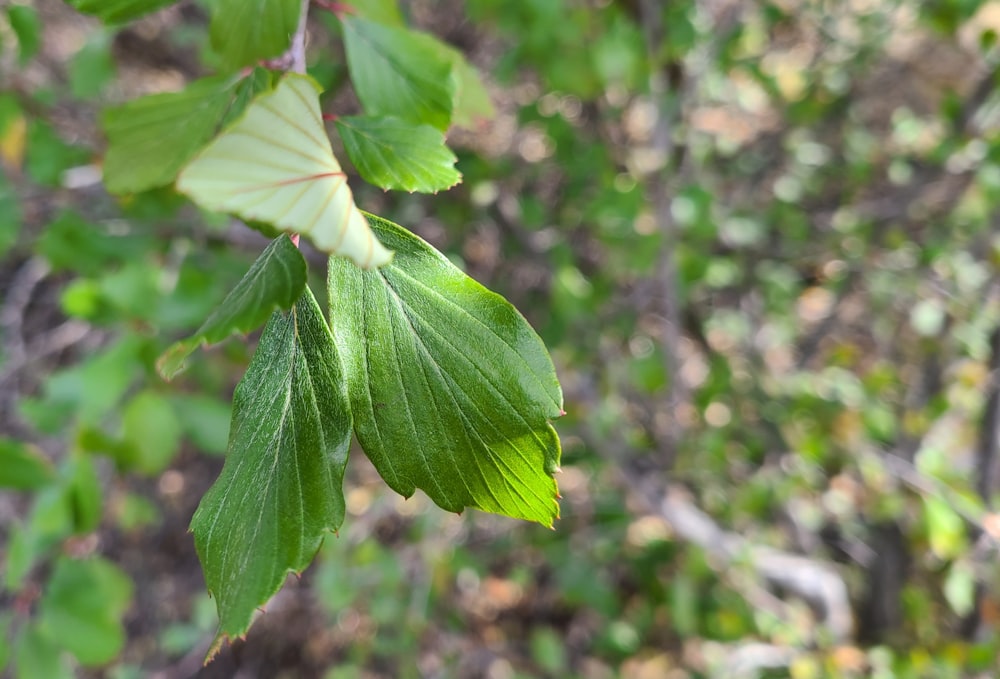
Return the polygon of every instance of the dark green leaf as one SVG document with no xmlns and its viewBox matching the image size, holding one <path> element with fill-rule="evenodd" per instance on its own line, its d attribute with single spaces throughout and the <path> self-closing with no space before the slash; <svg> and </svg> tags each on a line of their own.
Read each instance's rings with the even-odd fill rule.
<svg viewBox="0 0 1000 679">
<path fill-rule="evenodd" d="M 452 187 L 461 180 L 461 174 L 453 167 L 457 159 L 444 143 L 444 136 L 439 130 L 428 125 L 418 125 L 393 117 L 356 116 L 338 118 L 336 124 L 348 154 L 361 175 L 366 181 L 382 188 L 426 192 L 434 192 Z"/>
<path fill-rule="evenodd" d="M 426 123 L 443 130 L 447 128 L 451 120 L 455 94 L 451 60 L 439 52 L 438 42 L 429 36 L 401 28 L 386 26 L 360 18 L 347 17 L 343 21 L 345 46 L 352 83 L 367 114 L 393 116 L 418 123 Z"/>
<path fill-rule="evenodd" d="M 126 22 L 145 14 L 175 3 L 178 0 L 66 0 L 69 4 L 81 12 L 96 16 L 106 23 L 113 24 Z"/>
<path fill-rule="evenodd" d="M 74 654 L 79 662 L 86 666 L 100 665 L 108 662 L 118 655 L 124 645 L 125 635 L 121 619 L 128 607 L 132 596 L 132 583 L 128 576 L 111 563 L 98 558 L 77 561 L 62 556 L 56 563 L 41 602 L 39 621 L 40 629 L 61 646 Z"/>
<path fill-rule="evenodd" d="M 0 437 L 0 487 L 13 488 L 21 490 L 29 490 L 41 487 L 51 482 L 54 477 L 52 465 L 38 449 L 21 442 Z"/>
<path fill-rule="evenodd" d="M 7 9 L 8 20 L 11 28 L 17 36 L 19 48 L 19 60 L 22 65 L 32 58 L 38 51 L 40 44 L 42 24 L 35 9 L 30 6 L 15 4 Z"/>
<path fill-rule="evenodd" d="M 92 532 L 98 528 L 102 515 L 103 498 L 101 485 L 92 459 L 88 456 L 76 453 L 63 467 L 67 480 L 65 496 L 73 523 L 73 532 L 79 534 Z"/>
<path fill-rule="evenodd" d="M 35 182 L 49 186 L 61 186 L 64 171 L 90 161 L 90 152 L 85 149 L 65 143 L 53 127 L 39 118 L 35 117 L 29 121 L 25 167 L 30 176 Z"/>
<path fill-rule="evenodd" d="M 252 614 L 280 588 L 288 572 L 301 572 L 313 558 L 326 533 L 338 529 L 344 517 L 343 476 L 350 446 L 351 420 L 342 371 L 328 327 L 309 288 L 286 316 L 276 312 L 268 323 L 247 372 L 235 391 L 229 451 L 221 476 L 204 497 L 191 524 L 209 591 L 216 599 L 221 623 L 215 649 L 226 639 L 243 635 L 250 625 Z"/>
<path fill-rule="evenodd" d="M 221 56 L 226 67 L 234 70 L 246 66 L 255 64 L 261 60 L 278 57 L 288 49 L 291 37 L 297 30 L 299 15 L 302 4 L 301 0 L 216 0 L 210 29 L 213 46 Z"/>
<path fill-rule="evenodd" d="M 208 142 L 224 123 L 242 110 L 253 96 L 270 88 L 270 73 L 258 68 L 248 77 L 212 77 L 196 81 L 180 92 L 159 94 L 143 97 L 106 111 L 102 122 L 110 144 L 104 162 L 104 175 L 107 188 L 111 193 L 125 193 L 141 191 L 171 183 L 181 168 Z"/>
<path fill-rule="evenodd" d="M 4 256 L 7 252 L 17 241 L 23 222 L 23 218 L 19 199 L 14 189 L 8 182 L 6 178 L 0 172 L 0 257 Z M 0 122 L 0 138 L 3 132 L 2 122 Z"/>
<path fill-rule="evenodd" d="M 306 263 L 301 253 L 284 234 L 271 243 L 254 263 L 243 278 L 194 335 L 171 346 L 158 360 L 158 368 L 164 379 L 170 379 L 183 368 L 184 360 L 200 345 L 220 342 L 234 333 L 249 333 L 264 323 L 275 309 L 288 310 L 301 294 L 306 285 L 307 269 Z"/>
<path fill-rule="evenodd" d="M 522 316 L 507 301 L 473 281 L 422 240 L 391 223 L 368 214 L 373 229 L 397 254 L 391 264 L 376 271 L 364 271 L 334 257 L 330 262 L 329 290 L 334 333 L 348 378 L 356 434 L 365 452 L 391 488 L 408 497 L 419 487 L 443 508 L 457 512 L 468 506 L 551 525 L 558 512 L 556 484 L 552 476 L 559 464 L 559 440 L 549 421 L 562 413 L 562 394 L 546 348 Z"/>
</svg>

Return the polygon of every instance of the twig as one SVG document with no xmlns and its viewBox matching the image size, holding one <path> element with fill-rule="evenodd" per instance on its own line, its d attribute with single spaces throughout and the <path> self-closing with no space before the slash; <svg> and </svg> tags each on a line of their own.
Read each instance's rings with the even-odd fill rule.
<svg viewBox="0 0 1000 679">
<path fill-rule="evenodd" d="M 672 111 L 667 101 L 669 94 L 665 74 L 657 63 L 663 38 L 663 8 L 658 0 L 642 0 L 640 8 L 649 58 L 652 65 L 649 81 L 650 94 L 656 107 L 657 117 L 651 139 L 650 149 L 663 163 L 662 169 L 647 179 L 647 191 L 662 238 L 659 256 L 657 280 L 661 302 L 663 360 L 668 382 L 668 390 L 664 411 L 670 420 L 667 427 L 667 440 L 663 442 L 667 466 L 672 467 L 683 430 L 682 420 L 678 415 L 690 401 L 690 394 L 680 375 L 680 362 L 677 352 L 682 340 L 682 304 L 675 252 L 679 239 L 679 230 L 671 210 L 671 189 L 670 172 L 676 169 L 671 161 L 675 154 L 672 129 L 679 120 L 683 96 L 677 96 Z"/>
<path fill-rule="evenodd" d="M 800 596 L 821 609 L 824 624 L 835 642 L 845 642 L 851 638 L 853 631 L 853 619 L 848 590 L 843 578 L 830 566 L 803 556 L 760 545 L 755 545 L 739 534 L 722 530 L 710 517 L 692 504 L 685 496 L 685 490 L 675 487 L 669 489 L 659 506 L 659 513 L 683 539 L 699 546 L 712 556 L 728 565 L 743 559 L 769 584 Z"/>
<path fill-rule="evenodd" d="M 992 333 L 990 341 L 989 379 L 987 389 L 987 397 L 978 438 L 976 468 L 978 476 L 976 487 L 979 494 L 988 507 L 992 507 L 991 497 L 997 477 L 997 461 L 1000 454 L 1000 325 Z"/>
<path fill-rule="evenodd" d="M 289 53 L 292 59 L 290 69 L 293 72 L 304 74 L 306 73 L 306 57 L 305 44 L 308 15 L 310 4 L 310 0 L 301 0 L 300 12 L 298 25 L 295 33 L 292 37 Z"/>
</svg>

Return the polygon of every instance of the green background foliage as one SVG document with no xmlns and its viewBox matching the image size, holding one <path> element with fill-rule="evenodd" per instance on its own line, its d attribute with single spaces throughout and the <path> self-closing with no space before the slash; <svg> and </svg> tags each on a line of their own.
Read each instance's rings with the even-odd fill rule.
<svg viewBox="0 0 1000 679">
<path fill-rule="evenodd" d="M 348 399 L 363 445 L 378 421 L 391 422 L 396 451 L 443 450 L 396 482 L 380 480 L 391 454 L 355 446 L 344 470 L 346 422 L 293 399 L 285 405 L 307 429 L 236 448 L 261 458 L 276 450 L 316 447 L 332 459 L 296 494 L 294 477 L 275 475 L 274 492 L 321 509 L 279 516 L 302 541 L 291 558 L 259 544 L 272 572 L 232 597 L 247 622 L 258 601 L 284 586 L 236 649 L 223 648 L 204 675 L 447 677 L 984 677 L 998 672 L 997 523 L 1000 320 L 996 87 L 997 4 L 986 0 L 918 2 L 590 2 L 579 0 L 358 1 L 342 19 L 313 6 L 308 41 L 309 74 L 324 86 L 323 110 L 338 117 L 327 127 L 360 207 L 412 230 L 423 242 L 376 220 L 399 261 L 374 274 L 335 264 L 325 280 L 326 257 L 192 206 L 170 187 L 178 170 L 276 80 L 257 63 L 281 55 L 298 19 L 298 2 L 17 1 L 0 8 L 0 582 L 0 660 L 15 677 L 194 675 L 219 632 L 220 571 L 210 566 L 232 547 L 186 533 L 203 495 L 196 526 L 229 497 L 211 485 L 221 472 L 246 506 L 262 499 L 226 438 L 232 420 L 237 441 L 259 423 L 242 404 L 303 381 L 315 361 L 293 330 L 324 336 L 347 368 L 377 349 L 398 363 L 377 391 L 349 371 L 345 395 L 327 381 L 322 406 Z M 456 503 L 433 482 L 450 457 L 438 440 L 448 418 L 487 448 L 523 425 L 542 438 L 561 404 L 540 339 L 550 352 L 565 395 L 556 530 L 471 510 L 455 516 L 434 507 L 489 506 L 487 483 Z M 533 357 L 530 370 L 505 358 L 493 339 L 418 301 L 426 290 L 412 277 L 489 309 Z M 457 394 L 481 388 L 486 403 L 503 405 L 489 388 L 489 365 L 501 365 L 529 395 L 523 422 L 466 406 L 444 417 L 427 386 L 433 377 Z M 329 330 L 317 323 L 308 281 L 320 310 L 341 309 Z M 529 486 L 543 486 L 552 459 L 540 453 Z M 450 371 L 486 365 L 470 386 Z M 474 479 L 476 455 L 449 470 Z M 279 265 L 289 274 L 254 281 L 253 273 Z M 548 526 L 553 509 L 522 513 Z M 472 281 L 504 295 L 521 316 Z"/>
</svg>

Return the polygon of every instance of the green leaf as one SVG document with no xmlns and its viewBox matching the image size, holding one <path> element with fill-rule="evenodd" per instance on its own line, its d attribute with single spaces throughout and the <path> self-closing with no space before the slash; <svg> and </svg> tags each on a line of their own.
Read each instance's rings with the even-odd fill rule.
<svg viewBox="0 0 1000 679">
<path fill-rule="evenodd" d="M 23 5 L 15 4 L 7 9 L 8 20 L 11 28 L 17 36 L 19 51 L 19 61 L 23 65 L 33 57 L 38 51 L 41 43 L 42 23 L 34 7 Z"/>
<path fill-rule="evenodd" d="M 216 0 L 210 28 L 211 40 L 214 48 L 221 56 L 225 66 L 233 70 L 256 63 L 261 60 L 278 57 L 288 49 L 291 37 L 297 30 L 299 15 L 302 4 L 301 0 Z"/>
<path fill-rule="evenodd" d="M 240 119 L 209 145 L 179 175 L 177 188 L 205 208 L 234 213 L 245 219 L 267 222 L 283 230 L 305 235 L 323 252 L 348 256 L 360 267 L 378 267 L 391 260 L 391 254 L 375 239 L 365 219 L 356 206 L 345 174 L 333 154 L 321 117 L 317 83 L 307 76 L 287 74 L 273 91 L 258 98 Z"/>
<path fill-rule="evenodd" d="M 558 468 L 560 449 L 558 437 L 548 421 L 562 414 L 562 396 L 552 363 L 540 339 L 524 319 L 507 301 L 473 281 L 422 240 L 397 225 L 368 215 L 377 235 L 398 251 L 393 264 L 369 273 L 331 259 L 329 281 L 332 326 L 348 379 L 356 436 L 377 470 L 393 489 L 408 497 L 419 487 L 444 509 L 458 512 L 467 506 L 551 525 L 558 514 L 556 485 L 552 475 Z"/>
<path fill-rule="evenodd" d="M 91 153 L 86 149 L 66 143 L 52 126 L 37 117 L 33 117 L 29 119 L 25 168 L 31 179 L 38 183 L 53 187 L 61 186 L 64 171 L 76 166 L 90 161 Z"/>
<path fill-rule="evenodd" d="M 428 125 L 418 125 L 393 117 L 356 116 L 338 118 L 336 124 L 348 155 L 364 179 L 381 188 L 431 193 L 450 188 L 461 181 L 461 174 L 453 167 L 457 159 L 445 144 L 443 133 Z"/>
<path fill-rule="evenodd" d="M 356 17 L 345 17 L 343 21 L 345 49 L 353 86 L 367 114 L 393 116 L 418 123 L 426 123 L 444 131 L 449 126 L 454 105 L 456 85 L 452 77 L 452 65 L 450 59 L 439 51 L 439 42 L 427 35 L 401 28 L 384 25 Z"/>
<path fill-rule="evenodd" d="M 28 624 L 17 637 L 14 650 L 16 671 L 14 675 L 17 679 L 38 679 L 42 677 L 49 679 L 73 679 L 73 673 L 68 667 L 57 645 L 41 630 L 37 624 Z"/>
<path fill-rule="evenodd" d="M 954 613 L 961 617 L 967 616 L 974 610 L 976 602 L 976 577 L 974 569 L 968 561 L 959 560 L 952 563 L 948 570 L 943 587 L 943 595 Z"/>
<path fill-rule="evenodd" d="M 183 393 L 175 396 L 172 400 L 173 408 L 181 423 L 185 434 L 195 446 L 205 453 L 216 455 L 224 455 L 226 451 L 229 427 L 232 411 L 230 403 L 208 395 L 196 393 Z"/>
<path fill-rule="evenodd" d="M 396 0 L 354 0 L 350 5 L 356 16 L 362 17 L 382 24 L 403 27 L 405 23 Z"/>
<path fill-rule="evenodd" d="M 0 674 L 5 670 L 10 659 L 10 645 L 8 641 L 10 626 L 13 616 L 11 612 L 0 612 Z"/>
<path fill-rule="evenodd" d="M 47 635 L 73 654 L 82 665 L 91 666 L 104 664 L 115 658 L 124 646 L 125 634 L 121 620 L 132 598 L 132 583 L 128 576 L 111 563 L 102 559 L 73 560 L 66 557 L 60 557 L 48 582 L 40 605 L 39 626 Z"/>
<path fill-rule="evenodd" d="M 495 112 L 490 96 L 477 71 L 458 51 L 447 48 L 453 52 L 453 76 L 456 82 L 456 93 L 453 117 L 453 124 L 463 127 L 471 127 L 477 120 L 489 120 L 494 116 Z"/>
<path fill-rule="evenodd" d="M 220 624 L 215 651 L 225 638 L 241 637 L 249 627 L 253 613 L 280 588 L 288 572 L 301 572 L 313 558 L 327 532 L 336 530 L 344 519 L 343 475 L 350 447 L 351 419 L 342 371 L 328 327 L 309 288 L 286 316 L 276 312 L 265 328 L 252 362 L 235 392 L 229 451 L 221 476 L 200 502 L 191 524 L 209 591 L 217 600 Z"/>
<path fill-rule="evenodd" d="M 180 423 L 168 399 L 154 391 L 146 390 L 136 395 L 125 407 L 123 413 L 123 437 L 132 455 L 130 466 L 147 475 L 154 475 L 163 471 L 172 461 L 179 449 L 182 432 Z"/>
<path fill-rule="evenodd" d="M 30 528 L 21 523 L 15 522 L 8 527 L 7 540 L 3 578 L 3 585 L 5 589 L 15 592 L 19 592 L 24 585 L 26 577 L 37 559 L 37 541 Z"/>
<path fill-rule="evenodd" d="M 0 172 L 0 257 L 4 256 L 16 243 L 22 226 L 23 220 L 19 199 L 15 191 Z"/>
<path fill-rule="evenodd" d="M 249 77 L 228 76 L 205 78 L 192 83 L 182 91 L 145 96 L 105 112 L 102 122 L 110 144 L 104 160 L 104 178 L 108 191 L 115 193 L 137 192 L 171 183 L 179 171 L 212 137 L 226 121 L 241 112 L 251 98 L 271 87 L 271 75 L 266 71 L 257 68 Z"/>
<path fill-rule="evenodd" d="M 25 443 L 5 438 L 0 438 L 0 488 L 6 487 L 21 490 L 31 490 L 39 488 L 51 482 L 54 478 L 53 468 L 48 459 L 37 449 Z"/>
<path fill-rule="evenodd" d="M 70 90 L 74 97 L 82 99 L 96 98 L 101 95 L 104 89 L 116 74 L 116 68 L 110 46 L 110 36 L 103 33 L 96 33 L 88 41 L 73 57 L 67 67 L 70 84 Z"/>
<path fill-rule="evenodd" d="M 102 515 L 103 498 L 101 485 L 92 459 L 88 455 L 76 454 L 63 466 L 67 477 L 66 498 L 73 522 L 73 532 L 79 534 L 92 532 L 98 528 Z"/>
<path fill-rule="evenodd" d="M 281 235 L 268 246 L 221 304 L 209 317 L 194 335 L 171 346 L 157 361 L 159 371 L 164 378 L 169 380 L 183 369 L 185 359 L 200 345 L 221 342 L 234 333 L 248 333 L 261 326 L 276 309 L 287 310 L 295 303 L 305 287 L 307 278 L 307 265 L 301 253 L 285 235 Z"/>
<path fill-rule="evenodd" d="M 178 0 L 66 0 L 69 4 L 81 12 L 94 15 L 106 23 L 113 24 L 126 22 L 148 13 L 175 3 Z"/>
<path fill-rule="evenodd" d="M 949 559 L 954 558 L 962 554 L 966 548 L 966 529 L 964 521 L 950 504 L 940 497 L 934 496 L 924 496 L 924 517 L 926 522 L 930 546 L 935 555 L 942 559 Z"/>
<path fill-rule="evenodd" d="M 494 114 L 493 106 L 489 95 L 476 69 L 470 64 L 459 50 L 429 35 L 420 35 L 424 39 L 425 49 L 432 50 L 442 59 L 449 62 L 452 70 L 451 75 L 454 82 L 454 103 L 451 123 L 463 127 L 470 127 L 478 120 L 491 118 Z"/>
</svg>

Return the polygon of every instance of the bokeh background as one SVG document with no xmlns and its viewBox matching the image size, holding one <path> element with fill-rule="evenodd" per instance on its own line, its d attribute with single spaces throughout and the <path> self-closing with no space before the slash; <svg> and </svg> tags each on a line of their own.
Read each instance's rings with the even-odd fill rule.
<svg viewBox="0 0 1000 679">
<path fill-rule="evenodd" d="M 248 634 L 201 668 L 216 622 L 187 526 L 198 501 L 222 468 L 232 395 L 257 338 L 237 339 L 199 355 L 186 375 L 167 385 L 155 374 L 154 359 L 169 343 L 198 326 L 266 245 L 264 237 L 222 216 L 201 214 L 170 190 L 114 199 L 100 185 L 100 107 L 147 93 L 178 88 L 212 69 L 204 2 L 185 2 L 119 29 L 108 29 L 54 0 L 5 0 L 0 12 L 0 445 L 33 449 L 51 461 L 58 481 L 31 492 L 0 493 L 1 630 L 6 639 L 31 616 L 51 571 L 44 557 L 23 568 L 26 535 L 37 535 L 49 553 L 106 558 L 124 572 L 124 651 L 110 666 L 72 671 L 83 677 L 365 677 L 555 677 L 665 679 L 704 677 L 994 677 L 1000 670 L 1000 516 L 992 511 L 1000 483 L 1000 96 L 1000 2 L 981 0 L 416 0 L 400 2 L 408 21 L 461 49 L 482 72 L 496 108 L 492 118 L 449 133 L 465 182 L 435 196 L 386 193 L 352 182 L 360 206 L 412 229 L 518 307 L 546 341 L 561 376 L 568 414 L 556 424 L 563 440 L 562 517 L 554 531 L 472 511 L 454 517 L 419 494 L 405 502 L 386 487 L 357 449 L 348 468 L 346 525 L 301 578 L 291 578 Z M 310 72 L 327 88 L 326 109 L 341 114 L 355 111 L 334 17 L 315 9 L 309 28 Z M 312 273 L 322 291 L 324 259 L 312 252 Z"/>
</svg>

